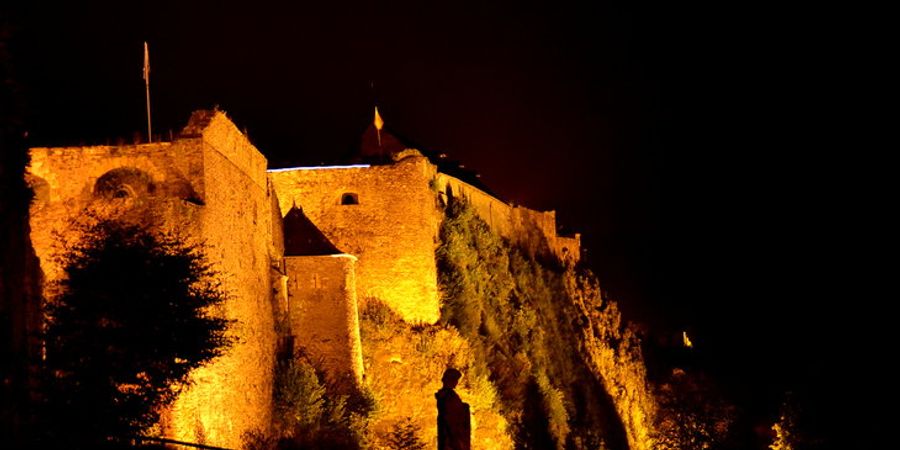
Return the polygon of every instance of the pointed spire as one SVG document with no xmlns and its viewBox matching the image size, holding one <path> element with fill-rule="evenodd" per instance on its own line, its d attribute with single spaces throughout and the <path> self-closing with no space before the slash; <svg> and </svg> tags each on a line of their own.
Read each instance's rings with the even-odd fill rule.
<svg viewBox="0 0 900 450">
<path fill-rule="evenodd" d="M 377 106 L 375 106 L 374 113 L 374 124 L 376 128 L 377 132 L 378 144 L 380 148 L 381 145 L 381 131 L 383 127 L 384 122 L 379 113 Z"/>
</svg>

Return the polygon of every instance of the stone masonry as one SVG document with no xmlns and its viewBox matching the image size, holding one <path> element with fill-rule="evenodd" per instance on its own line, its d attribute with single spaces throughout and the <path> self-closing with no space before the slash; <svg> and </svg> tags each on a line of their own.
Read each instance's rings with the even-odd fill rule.
<svg viewBox="0 0 900 450">
<path fill-rule="evenodd" d="M 36 194 L 30 212 L 31 237 L 45 277 L 44 296 L 52 302 L 51 284 L 64 274 L 52 258 L 62 248 L 58 240 L 71 238 L 70 227 L 88 213 L 135 220 L 207 245 L 207 256 L 222 275 L 230 298 L 220 314 L 236 322 L 230 331 L 239 341 L 228 353 L 192 374 L 193 383 L 163 415 L 162 432 L 167 438 L 238 449 L 245 431 L 267 431 L 271 423 L 273 378 L 278 342 L 293 341 L 293 348 L 320 363 L 328 376 L 338 382 L 365 383 L 357 311 L 368 299 L 378 298 L 410 322 L 436 323 L 441 313 L 434 252 L 447 196 L 464 196 L 499 235 L 539 251 L 548 251 L 565 263 L 577 263 L 581 239 L 556 236 L 555 213 L 512 206 L 459 179 L 439 172 L 437 166 L 416 150 L 404 150 L 383 164 L 267 170 L 266 159 L 221 111 L 196 111 L 175 141 L 140 145 L 50 148 L 33 148 L 27 178 Z"/>
</svg>

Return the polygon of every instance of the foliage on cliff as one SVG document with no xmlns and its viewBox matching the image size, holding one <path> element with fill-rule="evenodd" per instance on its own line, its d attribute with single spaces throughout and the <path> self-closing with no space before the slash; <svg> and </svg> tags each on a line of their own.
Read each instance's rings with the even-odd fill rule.
<svg viewBox="0 0 900 450">
<path fill-rule="evenodd" d="M 373 448 L 415 448 L 416 442 L 435 443 L 437 434 L 437 415 L 435 394 L 441 387 L 441 376 L 447 367 L 455 367 L 464 374 L 456 389 L 463 401 L 469 403 L 472 411 L 472 442 L 482 449 L 507 449 L 512 447 L 506 421 L 500 413 L 500 407 L 494 387 L 488 379 L 488 372 L 482 361 L 478 359 L 467 341 L 456 329 L 442 325 L 410 324 L 377 299 L 369 298 L 360 312 L 360 324 L 367 383 L 378 405 L 375 411 L 369 416 L 368 433 Z"/>
<path fill-rule="evenodd" d="M 275 373 L 274 403 L 275 411 L 274 434 L 249 433 L 243 437 L 245 448 L 257 450 L 268 449 L 280 449 L 284 450 L 310 448 L 357 449 L 366 447 L 365 424 L 373 406 L 367 392 L 356 390 L 348 393 L 336 386 L 329 384 L 321 371 L 303 355 L 294 355 L 278 363 Z"/>
<path fill-rule="evenodd" d="M 435 443 L 437 414 L 434 394 L 441 386 L 441 375 L 448 366 L 459 368 L 465 375 L 457 389 L 462 399 L 472 405 L 473 439 L 482 449 L 507 449 L 512 447 L 505 420 L 499 413 L 495 390 L 487 378 L 485 366 L 479 365 L 466 341 L 455 329 L 441 325 L 410 324 L 377 299 L 369 298 L 360 310 L 360 328 L 366 372 L 366 384 L 357 390 L 329 384 L 316 361 L 297 355 L 280 362 L 276 369 L 274 433 L 255 432 L 244 435 L 244 448 L 251 450 L 314 448 L 375 449 L 404 449 L 427 448 L 427 443 Z"/>
<path fill-rule="evenodd" d="M 615 302 L 603 297 L 597 280 L 590 272 L 565 277 L 567 291 L 583 324 L 580 328 L 580 355 L 590 366 L 593 372 L 603 380 L 606 391 L 612 398 L 627 435 L 629 447 L 636 450 L 656 449 L 661 431 L 657 425 L 659 414 L 659 405 L 647 372 L 647 365 L 642 349 L 642 341 L 637 331 L 624 320 Z"/>
<path fill-rule="evenodd" d="M 649 448 L 649 437 L 633 438 L 641 430 L 648 435 L 654 409 L 643 371 L 643 363 L 636 337 L 628 332 L 611 303 L 602 304 L 590 274 L 579 274 L 536 252 L 527 252 L 512 246 L 498 237 L 465 201 L 454 200 L 448 203 L 437 253 L 441 289 L 443 294 L 442 323 L 456 327 L 472 347 L 477 360 L 486 365 L 491 382 L 496 386 L 503 414 L 511 423 L 517 448 L 626 448 L 631 440 L 632 448 Z M 619 416 L 628 419 L 624 425 Z"/>
<path fill-rule="evenodd" d="M 119 438 L 140 433 L 158 422 L 161 407 L 172 402 L 187 383 L 190 372 L 222 354 L 232 341 L 225 335 L 229 322 L 215 315 L 213 310 L 227 300 L 215 272 L 206 261 L 199 246 L 185 244 L 173 236 L 150 233 L 140 226 L 106 220 L 81 225 L 78 238 L 66 247 L 60 261 L 66 276 L 55 286 L 58 293 L 47 306 L 42 415 L 44 436 L 52 442 L 66 442 L 69 447 L 95 447 L 110 437 Z"/>
</svg>

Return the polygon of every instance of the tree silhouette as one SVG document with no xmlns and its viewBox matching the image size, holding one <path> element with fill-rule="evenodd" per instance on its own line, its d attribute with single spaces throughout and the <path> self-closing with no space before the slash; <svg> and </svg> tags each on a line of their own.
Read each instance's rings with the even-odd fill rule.
<svg viewBox="0 0 900 450">
<path fill-rule="evenodd" d="M 231 343 L 225 332 L 230 323 L 213 313 L 226 299 L 216 273 L 204 258 L 199 246 L 185 244 L 171 235 L 154 234 L 139 226 L 107 220 L 98 220 L 80 227 L 81 235 L 76 243 L 68 245 L 61 259 L 66 275 L 56 286 L 58 294 L 48 304 L 45 337 L 46 348 L 43 413 L 44 424 L 43 439 L 77 448 L 91 448 L 113 444 L 122 437 L 141 433 L 158 421 L 161 407 L 172 402 L 188 381 L 188 374 L 221 354 Z"/>
<path fill-rule="evenodd" d="M 427 447 L 423 441 L 418 437 L 421 432 L 420 427 L 414 422 L 411 417 L 407 417 L 405 420 L 395 423 L 387 436 L 387 447 L 393 450 L 423 450 Z"/>
</svg>

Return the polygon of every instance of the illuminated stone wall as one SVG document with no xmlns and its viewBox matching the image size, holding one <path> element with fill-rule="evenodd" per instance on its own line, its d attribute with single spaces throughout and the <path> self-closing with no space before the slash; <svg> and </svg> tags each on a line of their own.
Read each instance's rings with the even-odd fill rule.
<svg viewBox="0 0 900 450">
<path fill-rule="evenodd" d="M 37 193 L 31 209 L 32 239 L 48 283 L 59 278 L 62 270 L 53 263 L 53 255 L 60 250 L 56 236 L 68 237 L 70 224 L 83 218 L 86 211 L 146 223 L 208 245 L 208 257 L 223 275 L 222 282 L 231 297 L 220 312 L 237 322 L 229 332 L 239 340 L 229 353 L 191 374 L 194 383 L 163 416 L 165 436 L 181 440 L 239 449 L 241 433 L 253 429 L 268 429 L 271 417 L 271 399 L 275 338 L 271 307 L 273 281 L 271 275 L 273 263 L 280 261 L 279 244 L 273 241 L 273 230 L 280 226 L 271 215 L 274 194 L 268 189 L 265 172 L 266 161 L 221 112 L 196 112 L 182 137 L 173 142 L 127 146 L 109 146 L 32 149 L 28 178 Z M 96 190 L 106 180 L 113 180 L 114 195 L 104 195 Z"/>
<path fill-rule="evenodd" d="M 248 430 L 267 430 L 271 421 L 271 400 L 275 347 L 275 337 L 272 308 L 272 281 L 269 274 L 273 259 L 280 260 L 280 255 L 272 255 L 272 218 L 270 207 L 272 200 L 265 177 L 266 160 L 221 112 L 195 112 L 184 134 L 192 134 L 202 141 L 203 170 L 206 186 L 204 194 L 204 211 L 200 234 L 210 248 L 209 256 L 223 274 L 224 287 L 232 296 L 224 308 L 226 317 L 237 321 L 229 331 L 240 340 L 229 352 L 209 366 L 196 371 L 193 375 L 196 384 L 179 397 L 171 412 L 172 434 L 175 439 L 239 449 L 241 434 Z"/>
<path fill-rule="evenodd" d="M 150 210 L 157 216 L 163 218 L 162 224 L 169 229 L 180 231 L 189 236 L 195 236 L 199 229 L 197 218 L 200 213 L 199 200 L 203 197 L 204 184 L 200 142 L 190 141 L 124 146 L 106 146 L 30 149 L 31 161 L 26 178 L 36 193 L 30 209 L 31 237 L 47 283 L 60 279 L 61 270 L 52 257 L 60 249 L 56 238 L 72 236 L 66 232 L 73 222 L 84 218 L 85 211 L 116 209 L 121 206 L 131 209 Z M 98 179 L 124 169 L 136 173 L 145 174 L 153 186 L 152 192 L 143 192 L 121 201 L 111 202 L 94 192 Z"/>
<path fill-rule="evenodd" d="M 570 237 L 558 236 L 556 232 L 556 218 L 555 211 L 542 212 L 519 206 L 512 206 L 463 181 L 445 174 L 438 173 L 434 183 L 441 197 L 446 200 L 449 195 L 466 198 L 481 218 L 499 235 L 533 252 L 549 251 L 563 261 L 577 263 L 580 258 L 580 233 Z"/>
<path fill-rule="evenodd" d="M 361 304 L 371 297 L 378 298 L 408 321 L 433 323 L 438 320 L 440 312 L 435 259 L 436 236 L 441 216 L 436 204 L 436 196 L 429 186 L 436 169 L 423 157 L 410 157 L 392 165 L 365 167 L 331 168 L 270 171 L 283 215 L 295 204 L 303 209 L 306 215 L 340 251 L 357 256 L 356 277 L 357 295 Z M 354 195 L 358 204 L 342 205 L 344 194 Z"/>
<path fill-rule="evenodd" d="M 296 256 L 284 257 L 288 278 L 288 302 L 287 315 L 296 350 L 300 350 L 313 361 L 321 362 L 327 376 L 339 386 L 348 387 L 352 384 L 362 385 L 363 369 L 354 269 L 357 259 L 349 254 L 318 256 Z"/>
<path fill-rule="evenodd" d="M 448 192 L 468 199 L 482 218 L 499 234 L 535 252 L 547 251 L 566 261 L 577 262 L 580 254 L 580 236 L 557 237 L 555 211 L 541 212 L 522 207 L 511 206 L 464 182 L 439 172 L 425 157 L 413 155 L 406 157 L 391 165 L 285 169 L 270 170 L 283 216 L 295 204 L 303 209 L 304 213 L 340 250 L 358 257 L 357 276 L 358 297 L 362 303 L 371 297 L 378 298 L 408 321 L 434 323 L 439 317 L 439 298 L 436 286 L 436 270 L 434 255 L 436 236 L 442 217 L 438 202 L 441 197 L 446 201 Z M 353 196 L 357 204 L 342 204 L 346 194 Z"/>
<path fill-rule="evenodd" d="M 580 237 L 557 237 L 555 214 L 511 206 L 462 181 L 440 173 L 425 157 L 412 153 L 391 165 L 266 171 L 266 160 L 221 111 L 198 111 L 175 142 L 136 145 L 33 149 L 28 178 L 36 194 L 31 210 L 32 239 L 47 281 L 58 279 L 62 271 L 53 264 L 57 233 L 66 238 L 68 227 L 88 210 L 147 223 L 209 246 L 208 256 L 223 276 L 224 287 L 232 296 L 220 313 L 236 321 L 230 332 L 239 342 L 226 355 L 192 374 L 193 383 L 164 414 L 163 435 L 180 440 L 239 449 L 241 433 L 250 430 L 267 430 L 271 422 L 271 397 L 276 342 L 275 313 L 288 317 L 289 333 L 296 335 L 295 346 L 305 348 L 315 360 L 320 357 L 333 377 L 348 376 L 358 383 L 364 376 L 357 309 L 370 298 L 378 298 L 407 322 L 435 323 L 441 314 L 434 249 L 442 217 L 441 202 L 449 194 L 466 197 L 497 233 L 534 251 L 547 250 L 565 260 L 578 261 Z M 345 256 L 284 257 L 281 217 L 295 204 Z M 121 181 L 122 198 L 97 193 L 97 186 L 110 179 Z"/>
</svg>

